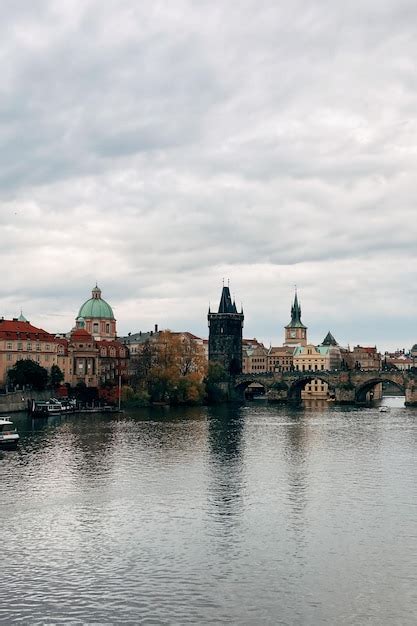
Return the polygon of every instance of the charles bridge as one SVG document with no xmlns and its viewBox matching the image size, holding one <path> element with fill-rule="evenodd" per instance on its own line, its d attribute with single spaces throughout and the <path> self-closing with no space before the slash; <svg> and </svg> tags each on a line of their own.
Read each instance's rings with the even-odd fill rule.
<svg viewBox="0 0 417 626">
<path fill-rule="evenodd" d="M 405 396 L 405 403 L 409 406 L 417 406 L 417 372 L 393 370 L 386 371 L 382 370 L 370 371 L 353 370 L 349 371 L 342 370 L 336 371 L 297 371 L 256 374 L 240 374 L 235 376 L 232 383 L 235 395 L 243 397 L 246 389 L 251 383 L 257 383 L 264 387 L 267 400 L 276 401 L 301 402 L 301 393 L 306 384 L 315 379 L 322 380 L 328 384 L 330 393 L 334 396 L 335 403 L 358 404 L 364 403 L 377 385 L 386 382 L 396 386 L 401 394 Z"/>
</svg>

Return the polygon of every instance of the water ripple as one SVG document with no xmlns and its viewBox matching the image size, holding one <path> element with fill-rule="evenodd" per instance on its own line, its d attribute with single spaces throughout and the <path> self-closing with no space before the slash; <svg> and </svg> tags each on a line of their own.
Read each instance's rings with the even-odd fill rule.
<svg viewBox="0 0 417 626">
<path fill-rule="evenodd" d="M 373 624 L 390 623 L 413 624 L 417 622 L 417 549 L 416 514 L 417 456 L 416 411 L 401 409 L 380 415 L 376 409 L 352 410 L 330 407 L 324 411 L 294 411 L 283 407 L 253 406 L 243 410 L 235 407 L 143 412 L 114 419 L 107 416 L 58 420 L 42 426 L 30 424 L 24 416 L 16 417 L 23 440 L 18 451 L 0 452 L 0 499 L 1 549 L 0 624 L 161 624 L 168 623 Z"/>
</svg>

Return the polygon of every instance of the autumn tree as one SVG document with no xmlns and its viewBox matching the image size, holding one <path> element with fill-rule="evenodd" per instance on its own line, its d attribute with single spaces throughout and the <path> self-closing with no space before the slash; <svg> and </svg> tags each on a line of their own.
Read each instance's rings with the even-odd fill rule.
<svg viewBox="0 0 417 626">
<path fill-rule="evenodd" d="M 174 404 L 185 403 L 196 403 L 201 402 L 204 396 L 204 386 L 203 381 L 206 371 L 206 361 L 203 348 L 189 333 L 176 333 L 166 330 L 145 343 L 141 352 L 135 360 L 134 375 L 134 384 L 136 388 L 146 390 L 153 402 L 165 402 Z"/>
</svg>

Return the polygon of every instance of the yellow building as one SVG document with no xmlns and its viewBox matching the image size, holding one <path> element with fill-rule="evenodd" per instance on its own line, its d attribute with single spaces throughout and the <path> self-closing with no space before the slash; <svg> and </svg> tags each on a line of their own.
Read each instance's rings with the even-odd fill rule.
<svg viewBox="0 0 417 626">
<path fill-rule="evenodd" d="M 293 368 L 293 359 L 294 347 L 290 346 L 279 346 L 277 347 L 270 347 L 268 354 L 268 364 L 267 371 L 272 372 L 276 371 L 280 372 L 291 371 Z"/>
</svg>

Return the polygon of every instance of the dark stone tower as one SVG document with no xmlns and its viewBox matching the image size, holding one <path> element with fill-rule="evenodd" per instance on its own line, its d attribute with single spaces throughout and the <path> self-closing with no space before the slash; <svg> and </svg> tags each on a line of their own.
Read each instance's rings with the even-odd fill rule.
<svg viewBox="0 0 417 626">
<path fill-rule="evenodd" d="M 234 375 L 242 372 L 242 334 L 244 315 L 242 309 L 239 314 L 236 308 L 235 302 L 231 300 L 229 287 L 223 287 L 218 313 L 212 313 L 209 308 L 208 316 L 209 334 L 209 361 L 220 363 L 228 373 Z"/>
</svg>

